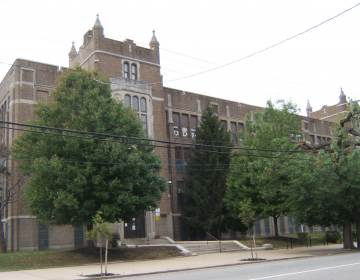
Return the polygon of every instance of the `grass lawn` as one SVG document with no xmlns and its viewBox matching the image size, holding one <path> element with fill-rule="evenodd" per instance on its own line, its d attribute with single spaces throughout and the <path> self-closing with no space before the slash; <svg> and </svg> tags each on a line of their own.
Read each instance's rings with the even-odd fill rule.
<svg viewBox="0 0 360 280">
<path fill-rule="evenodd" d="M 0 271 L 6 271 L 28 269 L 47 268 L 52 267 L 69 266 L 94 263 L 100 263 L 100 254 L 98 248 L 80 248 L 73 250 L 54 250 L 44 251 L 22 252 L 0 254 Z M 145 247 L 141 248 L 125 248 L 109 249 L 108 256 L 108 262 L 125 261 L 162 259 L 180 256 L 177 249 L 166 247 Z"/>
</svg>

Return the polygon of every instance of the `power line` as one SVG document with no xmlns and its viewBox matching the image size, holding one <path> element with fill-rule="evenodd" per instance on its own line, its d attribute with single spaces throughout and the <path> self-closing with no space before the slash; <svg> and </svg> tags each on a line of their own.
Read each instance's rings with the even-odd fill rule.
<svg viewBox="0 0 360 280">
<path fill-rule="evenodd" d="M 83 134 L 98 136 L 113 138 L 122 139 L 157 142 L 165 144 L 170 144 L 186 146 L 202 147 L 209 148 L 216 148 L 236 150 L 262 151 L 267 152 L 289 152 L 294 153 L 292 152 L 305 153 L 310 151 L 293 150 L 289 151 L 289 150 L 262 149 L 253 148 L 233 147 L 224 146 L 208 145 L 203 144 L 187 143 L 175 142 L 163 140 L 158 140 L 146 138 L 142 138 L 129 136 L 125 136 L 106 134 L 102 133 L 90 132 L 75 130 L 66 129 L 35 125 L 25 124 L 13 122 L 5 121 L 0 121 L 0 123 L 28 127 L 42 129 L 55 130 L 65 132 Z M 26 130 L 30 132 L 32 130 Z M 7 127 L 11 129 L 13 128 Z M 133 143 L 136 144 L 138 143 Z"/>
<path fill-rule="evenodd" d="M 246 59 L 268 50 L 275 47 L 280 45 L 288 41 L 306 33 L 326 23 L 327 22 L 332 20 L 349 11 L 360 5 L 360 3 L 359 3 L 354 6 L 320 23 L 306 30 L 286 39 L 279 42 L 266 48 L 251 54 L 239 59 L 208 70 L 204 71 L 191 75 L 180 78 L 167 81 L 163 81 L 165 82 L 163 83 L 176 81 L 192 77 L 206 73 L 228 66 L 235 63 Z"/>
</svg>

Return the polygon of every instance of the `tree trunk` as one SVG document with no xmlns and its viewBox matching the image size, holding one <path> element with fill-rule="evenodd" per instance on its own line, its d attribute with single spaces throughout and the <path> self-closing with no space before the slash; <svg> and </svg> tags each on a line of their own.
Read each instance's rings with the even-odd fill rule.
<svg viewBox="0 0 360 280">
<path fill-rule="evenodd" d="M 0 240 L 1 253 L 7 253 L 7 249 L 6 244 L 4 233 L 3 226 L 1 219 L 0 218 Z M 1 218 L 1 214 L 3 213 L 0 213 L 0 217 Z"/>
<path fill-rule="evenodd" d="M 346 249 L 355 249 L 355 247 L 353 243 L 352 234 L 351 225 L 352 224 L 348 221 L 343 224 L 343 248 Z"/>
<path fill-rule="evenodd" d="M 94 243 L 93 240 L 87 240 L 87 246 L 88 248 L 92 248 L 94 247 Z M 93 228 L 93 224 L 89 224 L 88 226 L 87 224 L 87 232 L 91 231 Z"/>
<path fill-rule="evenodd" d="M 360 220 L 357 220 L 356 222 L 356 226 L 357 242 L 357 249 L 360 250 Z"/>
<path fill-rule="evenodd" d="M 278 218 L 275 214 L 274 216 L 271 217 L 273 217 L 274 225 L 275 237 L 279 237 L 278 228 Z"/>
</svg>

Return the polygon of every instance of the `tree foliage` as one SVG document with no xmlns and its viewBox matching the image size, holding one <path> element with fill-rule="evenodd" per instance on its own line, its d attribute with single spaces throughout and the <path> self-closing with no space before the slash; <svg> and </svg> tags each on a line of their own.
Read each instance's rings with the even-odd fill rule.
<svg viewBox="0 0 360 280">
<path fill-rule="evenodd" d="M 253 122 L 248 115 L 245 120 L 246 132 L 241 135 L 243 139 L 243 147 L 250 149 L 237 152 L 238 155 L 232 158 L 231 165 L 231 170 L 227 180 L 226 204 L 232 215 L 236 216 L 241 215 L 241 205 L 247 202 L 259 218 L 273 217 L 275 226 L 275 236 L 278 236 L 277 219 L 280 215 L 288 213 L 287 196 L 283 191 L 284 186 L 289 185 L 289 177 L 282 172 L 284 160 L 280 158 L 289 154 L 275 151 L 279 150 L 286 150 L 291 151 L 297 148 L 296 142 L 301 134 L 300 127 L 300 120 L 296 114 L 299 110 L 295 104 L 279 100 L 277 106 L 270 101 L 267 102 L 267 106 L 262 110 L 255 112 Z M 264 150 L 273 150 L 273 152 L 269 151 Z M 250 205 L 247 201 L 251 201 Z"/>
<path fill-rule="evenodd" d="M 322 150 L 317 156 L 311 155 L 304 156 L 305 161 L 300 161 L 295 164 L 290 164 L 283 170 L 291 176 L 291 184 L 287 187 L 288 203 L 291 208 L 291 216 L 295 217 L 298 222 L 314 225 L 328 226 L 332 224 L 343 226 L 344 242 L 344 248 L 352 248 L 353 246 L 350 227 L 352 223 L 359 223 L 360 211 L 360 180 L 359 176 L 360 162 L 360 150 L 355 147 L 360 145 L 358 140 L 353 137 L 359 135 L 354 126 L 359 119 L 360 113 L 359 106 L 354 102 L 347 115 L 336 122 L 334 127 L 334 131 L 337 137 L 327 144 L 329 146 L 326 151 Z M 313 146 L 314 151 L 320 147 Z"/>
<path fill-rule="evenodd" d="M 185 184 L 186 184 L 185 195 L 187 202 L 182 212 L 182 216 L 185 222 L 193 228 L 208 231 L 213 230 L 216 237 L 220 238 L 224 218 L 228 213 L 224 204 L 223 200 L 226 188 L 225 182 L 229 167 L 231 149 L 224 147 L 232 147 L 233 145 L 228 131 L 226 125 L 222 125 L 218 116 L 214 111 L 212 107 L 208 104 L 201 116 L 201 123 L 196 129 L 196 138 L 195 143 L 198 144 L 210 145 L 207 147 L 201 146 L 193 148 L 191 157 L 186 169 Z"/>
<path fill-rule="evenodd" d="M 92 224 L 92 218 L 97 211 L 102 211 L 105 222 L 114 222 L 120 219 L 126 220 L 139 215 L 142 211 L 154 209 L 161 198 L 161 192 L 165 190 L 166 182 L 159 174 L 161 167 L 160 158 L 155 153 L 150 141 L 144 140 L 123 140 L 93 135 L 82 135 L 70 132 L 33 128 L 33 131 L 51 133 L 49 134 L 26 132 L 19 137 L 12 148 L 14 159 L 21 162 L 20 167 L 22 174 L 32 175 L 25 190 L 25 197 L 30 213 L 47 224 L 58 225 L 70 224 L 76 226 Z M 49 127 L 106 134 L 146 138 L 140 122 L 133 111 L 111 97 L 109 83 L 102 82 L 97 72 L 91 73 L 77 67 L 76 71 L 68 70 L 60 79 L 58 85 L 52 95 L 52 102 L 48 104 L 37 103 L 35 110 L 36 118 L 33 124 Z M 149 146 L 137 145 L 141 143 Z"/>
</svg>

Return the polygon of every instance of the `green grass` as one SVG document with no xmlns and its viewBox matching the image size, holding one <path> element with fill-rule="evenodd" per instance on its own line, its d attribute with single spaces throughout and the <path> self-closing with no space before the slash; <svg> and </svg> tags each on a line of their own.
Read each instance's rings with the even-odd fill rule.
<svg viewBox="0 0 360 280">
<path fill-rule="evenodd" d="M 5 271 L 29 269 L 47 268 L 52 267 L 70 266 L 94 263 L 100 263 L 100 254 L 98 249 L 92 248 L 80 248 L 82 249 L 70 250 L 61 250 L 22 252 L 0 254 L 0 271 Z M 164 259 L 179 256 L 179 250 L 166 247 L 149 247 L 143 248 L 125 248 L 109 249 L 108 256 L 108 262 L 145 260 Z"/>
</svg>

